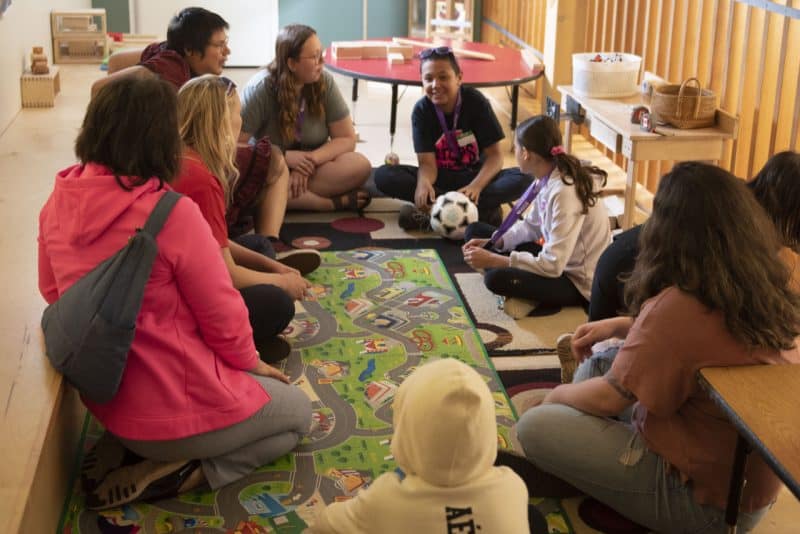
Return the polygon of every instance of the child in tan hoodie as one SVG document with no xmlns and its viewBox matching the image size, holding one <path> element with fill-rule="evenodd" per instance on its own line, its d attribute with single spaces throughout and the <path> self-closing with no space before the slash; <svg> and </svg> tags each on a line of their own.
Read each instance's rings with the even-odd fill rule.
<svg viewBox="0 0 800 534">
<path fill-rule="evenodd" d="M 404 534 L 496 533 L 511 534 L 528 532 L 528 492 L 522 480 L 510 468 L 493 466 L 497 449 L 497 428 L 494 399 L 484 379 L 474 369 L 456 359 L 442 359 L 421 366 L 408 377 L 398 390 L 394 404 L 392 452 L 405 477 L 395 472 L 384 473 L 368 488 L 349 501 L 332 504 L 322 511 L 312 529 L 314 533 L 354 534 L 359 533 Z"/>
</svg>

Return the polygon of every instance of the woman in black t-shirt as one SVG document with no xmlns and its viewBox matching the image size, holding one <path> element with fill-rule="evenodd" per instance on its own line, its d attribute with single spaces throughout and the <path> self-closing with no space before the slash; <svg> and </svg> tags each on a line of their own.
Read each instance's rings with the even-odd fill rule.
<svg viewBox="0 0 800 534">
<path fill-rule="evenodd" d="M 376 170 L 375 181 L 377 188 L 389 196 L 413 202 L 415 206 L 404 206 L 400 214 L 400 226 L 405 229 L 427 229 L 429 225 L 429 211 L 437 195 L 454 190 L 462 192 L 478 205 L 480 220 L 497 225 L 501 222 L 500 204 L 516 200 L 530 184 L 531 177 L 522 173 L 518 168 L 502 169 L 503 158 L 499 142 L 505 136 L 487 99 L 477 89 L 462 87 L 461 70 L 451 49 L 446 46 L 424 50 L 420 53 L 422 82 L 425 96 L 416 103 L 412 113 L 412 127 L 414 146 L 420 166 L 402 165 L 384 165 Z"/>
</svg>

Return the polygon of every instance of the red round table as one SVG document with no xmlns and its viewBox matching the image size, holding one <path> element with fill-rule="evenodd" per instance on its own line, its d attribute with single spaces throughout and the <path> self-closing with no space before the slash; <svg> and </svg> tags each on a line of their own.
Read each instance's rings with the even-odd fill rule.
<svg viewBox="0 0 800 534">
<path fill-rule="evenodd" d="M 520 51 L 516 49 L 475 42 L 459 42 L 457 48 L 495 55 L 494 61 L 458 57 L 458 61 L 462 71 L 462 80 L 464 85 L 476 87 L 512 86 L 511 130 L 516 127 L 519 85 L 539 78 L 544 72 L 543 66 L 539 64 L 529 67 L 525 62 Z M 358 79 L 392 84 L 392 95 L 390 121 L 390 136 L 394 135 L 396 128 L 398 85 L 422 86 L 418 54 L 424 48 L 415 46 L 413 60 L 399 64 L 391 65 L 386 59 L 333 59 L 331 46 L 327 48 L 324 55 L 325 69 L 353 78 L 352 100 L 357 101 Z M 435 45 L 431 39 L 413 39 L 428 42 L 433 46 L 447 45 L 449 40 L 437 40 Z M 380 39 L 369 39 L 373 42 Z"/>
</svg>

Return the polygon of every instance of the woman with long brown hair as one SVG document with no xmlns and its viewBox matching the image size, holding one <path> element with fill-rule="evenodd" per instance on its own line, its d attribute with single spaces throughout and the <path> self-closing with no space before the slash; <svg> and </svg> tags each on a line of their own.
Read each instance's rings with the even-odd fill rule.
<svg viewBox="0 0 800 534">
<path fill-rule="evenodd" d="M 791 287 L 791 272 L 779 256 L 780 241 L 766 214 L 743 182 L 716 166 L 695 162 L 678 164 L 662 178 L 654 202 L 653 213 L 641 232 L 641 250 L 626 289 L 633 324 L 626 318 L 605 320 L 607 326 L 618 320 L 627 325 L 612 333 L 626 338 L 621 350 L 595 354 L 578 369 L 573 383 L 559 386 L 544 399 L 545 403 L 524 413 L 516 430 L 528 460 L 537 467 L 569 483 L 635 521 L 657 532 L 725 532 L 724 512 L 737 432 L 734 427 L 698 384 L 696 374 L 703 367 L 800 363 L 796 339 L 800 330 L 800 298 Z M 751 530 L 775 499 L 781 485 L 778 478 L 758 455 L 748 461 L 739 517 L 741 530 Z M 632 417 L 623 416 L 633 407 Z"/>
<path fill-rule="evenodd" d="M 323 47 L 314 29 L 306 25 L 294 24 L 283 28 L 276 39 L 275 58 L 266 69 L 259 72 L 249 81 L 242 94 L 242 133 L 239 140 L 245 141 L 267 135 L 272 142 L 283 149 L 290 174 L 288 209 L 320 211 L 363 209 L 370 201 L 369 193 L 362 187 L 371 172 L 371 164 L 362 154 L 355 152 L 356 136 L 349 110 L 332 76 L 323 70 Z"/>
</svg>

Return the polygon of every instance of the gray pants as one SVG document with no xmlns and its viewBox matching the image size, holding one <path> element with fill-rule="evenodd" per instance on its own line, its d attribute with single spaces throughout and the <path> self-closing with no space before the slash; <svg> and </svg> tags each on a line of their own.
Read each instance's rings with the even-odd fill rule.
<svg viewBox="0 0 800 534">
<path fill-rule="evenodd" d="M 254 375 L 254 377 L 271 396 L 271 400 L 246 420 L 228 427 L 176 440 L 146 441 L 120 439 L 123 445 L 140 456 L 158 461 L 172 462 L 184 459 L 201 459 L 204 476 L 213 490 L 237 480 L 258 468 L 269 463 L 290 451 L 296 446 L 303 434 L 308 433 L 311 422 L 311 402 L 299 388 L 274 379 Z"/>
</svg>

